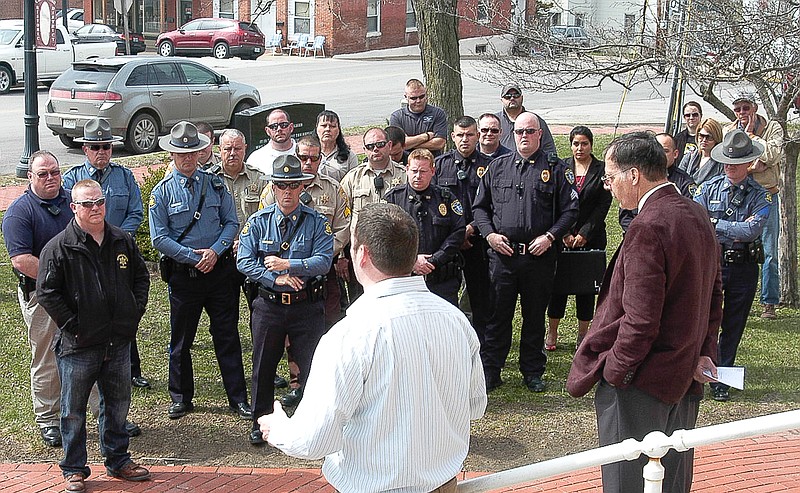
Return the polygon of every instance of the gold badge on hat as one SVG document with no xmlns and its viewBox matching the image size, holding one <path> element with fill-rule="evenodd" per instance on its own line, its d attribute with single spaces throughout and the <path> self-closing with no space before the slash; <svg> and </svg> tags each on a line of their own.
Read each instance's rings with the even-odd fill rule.
<svg viewBox="0 0 800 493">
<path fill-rule="evenodd" d="M 128 265 L 128 259 L 127 255 L 121 253 L 121 254 L 117 255 L 117 261 L 120 269 L 127 269 Z"/>
<path fill-rule="evenodd" d="M 445 204 L 441 203 L 440 203 L 438 207 L 438 210 L 441 216 L 446 216 L 447 212 L 447 207 Z"/>
<path fill-rule="evenodd" d="M 288 173 L 290 170 L 289 166 L 285 166 L 283 170 L 286 173 Z"/>
<path fill-rule="evenodd" d="M 550 178 L 550 171 L 545 169 L 541 173 L 541 180 L 545 183 L 549 182 Z"/>
</svg>

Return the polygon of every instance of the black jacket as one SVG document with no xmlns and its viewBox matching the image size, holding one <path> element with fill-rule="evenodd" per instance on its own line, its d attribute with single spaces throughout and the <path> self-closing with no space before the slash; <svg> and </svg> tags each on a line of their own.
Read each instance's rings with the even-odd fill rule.
<svg viewBox="0 0 800 493">
<path fill-rule="evenodd" d="M 584 248 L 591 249 L 605 249 L 607 242 L 607 238 L 605 226 L 605 220 L 612 202 L 612 194 L 604 188 L 601 178 L 604 173 L 604 163 L 593 156 L 584 179 L 584 184 L 579 193 L 579 211 L 577 221 L 571 230 L 572 234 L 579 234 L 585 238 L 587 242 Z M 565 160 L 568 167 L 575 171 L 574 158 L 570 157 Z"/>
<path fill-rule="evenodd" d="M 91 236 L 81 230 L 73 219 L 62 232 L 55 236 L 44 248 L 40 257 L 37 290 L 38 300 L 61 330 L 61 341 L 60 354 L 65 354 L 73 350 L 109 343 L 124 343 L 134 338 L 148 299 L 149 274 L 144 261 L 131 236 L 115 226 L 106 223 L 103 245 L 98 247 Z"/>
</svg>

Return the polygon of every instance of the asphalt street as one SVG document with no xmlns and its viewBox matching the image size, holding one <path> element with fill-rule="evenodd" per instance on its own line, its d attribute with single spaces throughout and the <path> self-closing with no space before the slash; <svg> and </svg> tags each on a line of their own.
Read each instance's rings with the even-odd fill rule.
<svg viewBox="0 0 800 493">
<path fill-rule="evenodd" d="M 405 81 L 411 77 L 423 78 L 419 58 L 383 59 L 304 58 L 266 55 L 255 61 L 242 61 L 237 58 L 224 60 L 205 58 L 199 60 L 233 80 L 253 85 L 259 89 L 263 103 L 287 101 L 318 102 L 338 113 L 344 127 L 386 123 L 391 112 L 400 106 Z M 653 126 L 663 125 L 668 103 L 669 84 L 662 83 L 651 86 L 638 86 L 624 97 L 622 87 L 607 82 L 601 88 L 566 91 L 550 94 L 525 93 L 525 107 L 537 112 L 550 124 L 572 125 L 579 124 L 595 125 L 638 124 Z M 13 174 L 24 147 L 24 92 L 20 87 L 0 97 L 0 174 Z M 464 105 L 466 114 L 477 116 L 484 112 L 497 112 L 500 107 L 499 91 L 504 82 L 481 82 L 473 78 L 480 72 L 477 61 L 465 60 L 462 64 Z M 47 129 L 42 116 L 39 123 L 40 148 L 53 151 L 63 165 L 80 163 L 84 158 L 81 149 L 68 149 Z M 39 88 L 38 101 L 40 117 L 44 112 L 48 96 L 46 88 Z M 126 155 L 121 147 L 115 149 L 115 156 Z"/>
</svg>

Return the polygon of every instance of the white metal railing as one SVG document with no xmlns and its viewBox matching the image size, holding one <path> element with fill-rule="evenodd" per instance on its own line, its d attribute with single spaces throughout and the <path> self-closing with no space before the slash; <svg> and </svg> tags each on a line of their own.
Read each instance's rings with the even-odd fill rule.
<svg viewBox="0 0 800 493">
<path fill-rule="evenodd" d="M 793 429 L 800 429 L 800 410 L 796 410 L 689 430 L 678 430 L 668 437 L 664 433 L 656 431 L 650 433 L 641 441 L 629 439 L 619 443 L 487 475 L 459 482 L 457 490 L 460 493 L 478 493 L 525 483 L 555 475 L 616 462 L 623 460 L 636 460 L 642 453 L 653 459 L 642 469 L 645 480 L 644 493 L 660 493 L 665 470 L 659 460 L 672 448 L 678 451 L 685 451 L 696 447 L 730 440 L 775 433 Z"/>
</svg>

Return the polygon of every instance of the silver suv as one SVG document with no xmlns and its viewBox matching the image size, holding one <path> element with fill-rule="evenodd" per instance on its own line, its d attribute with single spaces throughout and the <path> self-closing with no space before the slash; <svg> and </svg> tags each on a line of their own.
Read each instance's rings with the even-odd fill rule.
<svg viewBox="0 0 800 493">
<path fill-rule="evenodd" d="M 588 35 L 583 27 L 577 26 L 552 26 L 550 29 L 550 42 L 559 45 L 566 47 L 570 46 L 589 47 L 591 43 Z"/>
<path fill-rule="evenodd" d="M 96 59 L 78 63 L 58 77 L 51 87 L 44 117 L 47 127 L 68 147 L 81 147 L 73 138 L 83 136 L 83 126 L 91 118 L 102 117 L 110 121 L 113 134 L 123 136 L 126 149 L 133 153 L 153 152 L 157 147 L 159 135 L 167 134 L 173 125 L 184 119 L 195 123 L 205 121 L 218 130 L 231 126 L 234 113 L 260 105 L 260 94 L 255 87 L 231 81 L 200 63 L 177 57 L 138 57 Z"/>
</svg>

